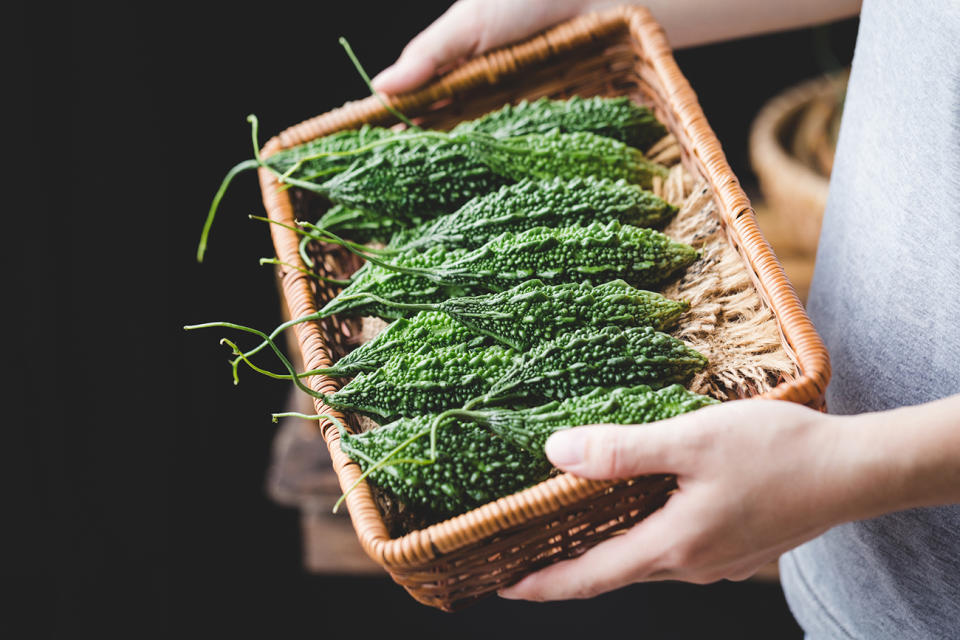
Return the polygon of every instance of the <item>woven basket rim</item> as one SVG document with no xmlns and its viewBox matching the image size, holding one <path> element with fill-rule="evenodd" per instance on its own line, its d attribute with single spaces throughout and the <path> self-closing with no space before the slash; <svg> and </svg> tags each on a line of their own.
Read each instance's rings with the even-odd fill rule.
<svg viewBox="0 0 960 640">
<path fill-rule="evenodd" d="M 596 42 L 624 29 L 634 38 L 664 84 L 667 97 L 692 148 L 686 149 L 711 187 L 721 215 L 755 277 L 759 295 L 772 310 L 783 335 L 798 364 L 801 376 L 778 385 L 762 397 L 819 406 L 830 375 L 829 356 L 780 264 L 758 228 L 750 203 L 732 172 L 688 82 L 678 68 L 661 27 L 645 8 L 623 6 L 574 18 L 518 44 L 499 49 L 472 60 L 424 88 L 411 93 L 387 97 L 391 105 L 408 114 L 475 87 L 498 82 L 548 58 Z M 510 530 L 618 484 L 618 481 L 593 481 L 563 473 L 516 494 L 502 498 L 461 515 L 396 538 L 390 538 L 367 485 L 361 482 L 347 497 L 347 507 L 364 551 L 384 567 L 419 567 L 441 556 Z M 339 129 L 392 121 L 392 115 L 371 95 L 286 129 L 263 145 L 263 157 Z M 258 170 L 264 204 L 270 218 L 290 223 L 293 217 L 290 199 L 267 169 Z M 282 286 L 291 317 L 299 317 L 310 311 L 308 276 L 292 269 L 282 270 Z M 360 475 L 359 468 L 339 451 L 339 437 L 329 420 L 319 423 L 344 490 Z M 318 327 L 305 323 L 295 326 L 305 362 L 324 361 L 323 337 Z M 299 264 L 296 234 L 277 225 L 269 225 L 280 262 Z M 324 394 L 336 388 L 334 381 L 315 375 L 307 384 Z M 318 412 L 340 414 L 318 402 Z"/>
<path fill-rule="evenodd" d="M 790 180 L 801 182 L 804 188 L 825 195 L 830 180 L 788 152 L 779 139 L 780 133 L 788 120 L 818 98 L 829 97 L 836 92 L 838 84 L 849 74 L 847 69 L 810 78 L 792 86 L 774 96 L 764 103 L 753 120 L 750 128 L 748 145 L 751 164 L 755 172 L 764 175 L 781 175 Z"/>
</svg>

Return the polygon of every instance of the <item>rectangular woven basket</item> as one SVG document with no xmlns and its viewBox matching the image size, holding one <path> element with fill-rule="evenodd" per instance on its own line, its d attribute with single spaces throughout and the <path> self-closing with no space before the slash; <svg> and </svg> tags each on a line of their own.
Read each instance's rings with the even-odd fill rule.
<svg viewBox="0 0 960 640">
<path fill-rule="evenodd" d="M 576 18 L 517 45 L 497 50 L 471 61 L 422 90 L 391 98 L 392 105 L 425 126 L 443 129 L 520 99 L 623 94 L 651 107 L 679 143 L 683 168 L 709 186 L 726 237 L 742 259 L 742 267 L 778 326 L 782 346 L 795 365 L 794 374 L 784 376 L 763 396 L 820 407 L 829 377 L 829 357 L 781 267 L 757 227 L 753 211 L 702 112 L 694 93 L 676 65 L 662 30 L 645 9 L 622 7 Z M 363 549 L 419 602 L 451 612 L 548 564 L 577 555 L 633 525 L 665 502 L 676 483 L 671 476 L 652 476 L 623 481 L 590 481 L 563 473 L 533 487 L 432 526 L 392 538 L 370 487 L 364 481 L 347 496 L 346 505 Z M 336 131 L 364 124 L 393 125 L 397 121 L 371 96 L 291 127 L 270 140 L 263 149 L 264 156 Z M 329 318 L 294 326 L 303 364 L 308 369 L 326 367 L 361 338 L 359 320 Z M 316 201 L 292 189 L 285 191 L 271 172 L 259 170 L 264 205 L 271 219 L 290 225 L 297 218 L 314 220 L 321 211 Z M 290 318 L 313 313 L 337 291 L 294 269 L 282 270 L 282 288 Z M 340 451 L 338 431 L 326 420 L 319 424 L 344 491 L 358 479 L 361 469 Z M 331 277 L 342 277 L 360 266 L 356 258 L 337 247 L 325 246 L 317 268 Z M 270 225 L 277 256 L 281 262 L 302 266 L 296 234 L 278 225 Z M 336 379 L 314 375 L 307 383 L 319 393 L 333 393 L 341 383 Z M 317 410 L 347 420 L 352 419 L 315 401 Z"/>
</svg>

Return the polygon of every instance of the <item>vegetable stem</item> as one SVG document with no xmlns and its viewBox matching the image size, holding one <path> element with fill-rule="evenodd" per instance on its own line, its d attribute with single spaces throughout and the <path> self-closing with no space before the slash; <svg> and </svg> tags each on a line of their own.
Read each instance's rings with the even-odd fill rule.
<svg viewBox="0 0 960 640">
<path fill-rule="evenodd" d="M 195 325 L 189 325 L 182 327 L 186 330 L 191 330 L 216 327 L 229 328 L 260 336 L 275 353 L 289 373 L 294 384 L 300 389 L 312 397 L 319 399 L 326 402 L 326 396 L 308 387 L 301 382 L 294 367 L 274 342 L 271 337 L 259 330 L 229 322 L 211 322 Z M 235 344 L 224 337 L 220 342 L 229 345 L 238 359 L 232 361 L 234 376 L 234 383 L 237 384 L 237 377 L 236 372 L 237 364 L 241 359 L 249 364 L 248 360 Z"/>
<path fill-rule="evenodd" d="M 311 256 L 307 252 L 307 244 L 313 239 L 309 236 L 302 236 L 298 246 L 298 252 L 305 265 L 311 268 L 315 268 L 315 263 Z"/>
<path fill-rule="evenodd" d="M 371 142 L 361 147 L 339 151 L 327 151 L 319 152 L 302 157 L 282 173 L 274 171 L 280 181 L 296 184 L 290 177 L 298 170 L 307 162 L 324 158 L 348 157 L 362 154 L 380 147 L 400 142 L 407 142 L 419 140 L 440 139 L 450 139 L 449 135 L 443 132 L 417 130 L 412 133 L 401 133 Z M 333 173 L 341 173 L 347 169 L 344 167 L 331 167 L 303 178 L 311 181 L 317 178 Z"/>
<path fill-rule="evenodd" d="M 288 267 L 320 281 L 342 287 L 347 287 L 352 281 L 326 277 L 304 268 L 293 264 L 281 261 L 275 258 L 261 258 L 259 262 L 261 266 L 269 264 Z"/>
<path fill-rule="evenodd" d="M 398 309 L 410 311 L 435 311 L 440 309 L 440 305 L 433 303 L 404 303 L 389 300 L 375 294 L 365 292 L 341 297 L 338 298 L 339 301 L 347 301 L 357 299 L 366 299 L 376 303 Z"/>
<path fill-rule="evenodd" d="M 346 427 L 340 420 L 333 416 L 328 414 L 317 414 L 309 415 L 298 412 L 283 412 L 271 414 L 272 418 L 275 423 L 281 418 L 288 417 L 294 417 L 312 420 L 326 419 L 336 426 L 341 437 L 343 437 L 347 431 Z"/>
<path fill-rule="evenodd" d="M 407 267 L 394 264 L 387 262 L 368 252 L 367 248 L 362 245 L 348 241 L 325 229 L 316 228 L 318 232 L 322 233 L 325 237 L 326 241 L 343 246 L 348 250 L 362 258 L 373 264 L 395 272 L 423 277 L 439 284 L 456 284 L 445 279 L 438 275 L 434 271 L 412 267 Z"/>
<path fill-rule="evenodd" d="M 388 111 L 410 127 L 412 128 L 419 129 L 416 125 L 400 112 L 388 104 L 382 97 L 373 87 L 370 79 L 354 53 L 346 38 L 340 36 L 339 42 L 346 52 L 348 56 L 370 91 L 384 107 Z"/>
<path fill-rule="evenodd" d="M 288 328 L 300 323 L 323 319 L 332 314 L 320 310 L 320 311 L 287 321 L 275 328 L 267 339 L 256 347 L 240 355 L 248 357 L 254 355 L 268 345 L 268 340 L 274 338 Z M 375 302 L 398 308 L 414 311 L 427 311 L 436 310 L 436 305 L 393 302 L 370 293 L 362 293 L 335 298 L 341 302 L 357 299 L 369 299 Z M 240 360 L 233 361 L 235 370 Z M 316 370 L 320 373 L 324 371 Z"/>
<path fill-rule="evenodd" d="M 381 249 L 372 247 L 344 239 L 342 239 L 343 246 L 347 248 L 354 247 L 361 251 L 370 253 L 374 255 L 378 255 L 391 256 L 400 253 L 402 250 L 391 248 L 385 248 Z M 329 231 L 324 227 L 320 227 L 311 223 L 301 220 L 300 225 L 314 231 L 316 234 L 333 235 L 333 233 Z M 319 241 L 325 240 L 317 235 L 309 234 Z M 338 241 L 333 244 L 339 244 Z"/>
<path fill-rule="evenodd" d="M 236 165 L 227 173 L 215 195 L 203 227 L 196 257 L 198 263 L 202 263 L 207 246 L 209 233 L 217 210 L 221 200 L 225 192 L 236 175 L 244 171 L 257 168 L 259 165 L 259 161 L 257 159 L 244 161 Z"/>
</svg>

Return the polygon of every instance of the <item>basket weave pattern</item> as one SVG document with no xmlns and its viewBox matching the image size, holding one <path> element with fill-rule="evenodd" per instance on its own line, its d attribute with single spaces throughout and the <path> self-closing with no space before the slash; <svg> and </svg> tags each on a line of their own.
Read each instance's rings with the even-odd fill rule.
<svg viewBox="0 0 960 640">
<path fill-rule="evenodd" d="M 684 168 L 710 187 L 729 241 L 736 248 L 763 301 L 773 312 L 783 336 L 783 346 L 795 359 L 799 375 L 772 388 L 763 396 L 820 407 L 829 375 L 828 355 L 775 257 L 757 227 L 753 212 L 689 86 L 676 65 L 663 32 L 645 9 L 623 7 L 576 18 L 522 43 L 474 59 L 424 89 L 390 99 L 393 105 L 424 126 L 444 128 L 520 99 L 623 94 L 650 106 L 679 142 Z M 563 474 L 452 519 L 391 539 L 368 484 L 362 483 L 347 496 L 347 507 L 363 548 L 421 603 L 452 611 L 554 561 L 578 555 L 597 543 L 633 525 L 665 502 L 676 483 L 671 476 L 652 476 L 623 481 L 594 481 Z M 354 102 L 285 130 L 264 146 L 264 155 L 346 128 L 355 128 L 364 123 L 390 125 L 396 120 L 372 97 Z M 349 345 L 359 340 L 360 321 L 333 318 L 294 326 L 305 368 L 328 367 Z M 335 290 L 296 270 L 283 271 L 282 286 L 290 317 L 307 316 L 335 294 Z M 281 186 L 268 170 L 259 171 L 265 209 L 271 219 L 290 225 L 303 211 L 295 206 L 296 195 Z M 361 470 L 340 451 L 337 431 L 327 420 L 319 423 L 342 488 L 351 487 Z M 279 261 L 301 265 L 296 234 L 276 224 L 270 227 Z M 322 271 L 336 278 L 355 270 L 358 262 L 339 248 L 324 248 Z M 315 375 L 306 382 L 319 393 L 333 393 L 341 383 L 335 379 Z M 315 400 L 319 412 L 346 417 Z"/>
</svg>

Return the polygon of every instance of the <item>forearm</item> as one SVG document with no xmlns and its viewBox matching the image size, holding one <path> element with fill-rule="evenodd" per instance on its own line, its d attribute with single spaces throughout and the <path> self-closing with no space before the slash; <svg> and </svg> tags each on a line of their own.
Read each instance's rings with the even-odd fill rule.
<svg viewBox="0 0 960 640">
<path fill-rule="evenodd" d="M 960 503 L 960 394 L 934 402 L 882 412 L 870 413 L 848 418 L 836 435 L 836 458 L 848 467 L 849 481 L 837 489 L 842 492 L 841 502 L 846 504 L 845 520 L 859 519 L 908 508 Z"/>
<path fill-rule="evenodd" d="M 672 47 L 679 48 L 825 23 L 853 16 L 860 11 L 861 0 L 716 0 L 705 2 L 701 0 L 644 0 L 633 3 L 647 7 L 665 30 Z M 615 0 L 584 0 L 584 11 L 598 10 L 623 3 Z"/>
</svg>

